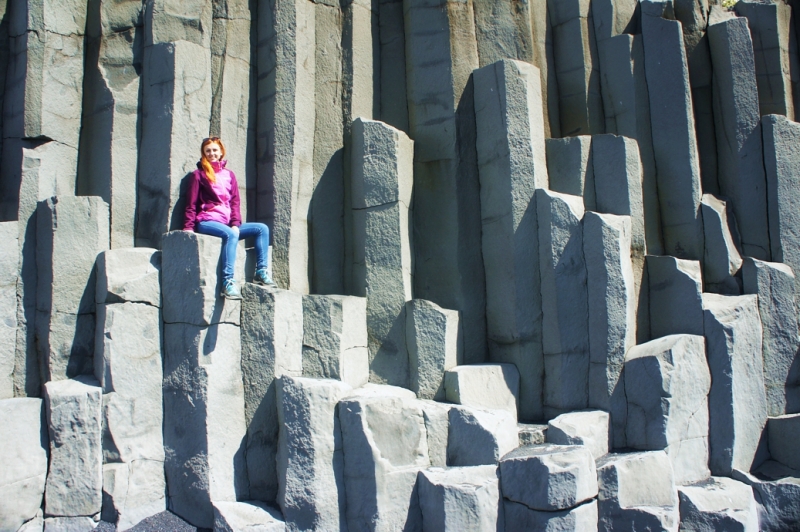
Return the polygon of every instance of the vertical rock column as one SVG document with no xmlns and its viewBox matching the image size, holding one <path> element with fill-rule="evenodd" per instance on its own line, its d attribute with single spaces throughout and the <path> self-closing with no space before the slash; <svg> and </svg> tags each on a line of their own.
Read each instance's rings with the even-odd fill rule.
<svg viewBox="0 0 800 532">
<path fill-rule="evenodd" d="M 530 4 L 518 4 L 512 0 L 474 0 L 477 42 L 480 62 L 480 66 L 483 67 L 504 59 L 510 59 L 533 63 L 534 51 L 533 36 L 531 24 Z"/>
<path fill-rule="evenodd" d="M 592 143 L 592 135 L 582 135 L 572 137 L 546 139 L 545 143 L 547 159 L 549 183 L 549 188 L 554 191 L 583 197 L 585 210 L 597 210 L 593 166 L 591 147 Z"/>
<path fill-rule="evenodd" d="M 550 18 L 551 9 L 548 2 L 532 2 L 530 6 L 533 58 L 532 63 L 539 68 L 542 93 L 544 132 L 546 138 L 553 138 L 560 137 L 560 127 L 558 89 L 553 46 L 553 30 Z"/>
<path fill-rule="evenodd" d="M 641 1 L 642 29 L 646 77 L 649 95 L 655 161 L 657 169 L 658 189 L 665 253 L 679 257 L 700 260 L 703 255 L 703 232 L 700 204 L 702 194 L 698 151 L 687 63 L 680 23 L 671 19 L 671 3 L 657 0 Z"/>
<path fill-rule="evenodd" d="M 380 82 L 381 86 L 380 95 L 381 100 L 380 119 L 385 122 L 403 131 L 408 131 L 408 106 L 406 92 L 406 75 L 405 42 L 403 11 L 403 0 L 389 0 L 380 2 L 379 7 L 380 42 Z"/>
<path fill-rule="evenodd" d="M 0 257 L 0 399 L 15 397 L 13 377 L 15 358 L 15 347 L 17 331 L 17 306 L 16 289 L 18 273 L 17 267 L 19 254 L 18 239 L 18 222 L 2 222 L 0 226 L 0 240 L 6 243 L 6 251 Z"/>
<path fill-rule="evenodd" d="M 479 66 L 472 1 L 438 0 L 406 0 L 404 4 L 409 115 L 409 135 L 415 140 L 414 249 L 415 263 L 414 294 L 447 308 L 461 311 L 464 328 L 465 363 L 483 362 L 486 357 L 486 343 L 484 269 L 479 242 L 481 233 L 479 183 L 475 145 L 474 90 L 470 73 Z"/>
<path fill-rule="evenodd" d="M 522 62 L 503 60 L 475 71 L 475 110 L 478 129 L 477 146 L 481 191 L 482 247 L 486 278 L 486 312 L 490 357 L 493 361 L 514 363 L 519 370 L 521 378 L 520 414 L 523 419 L 533 420 L 542 418 L 542 385 L 543 367 L 542 348 L 541 295 L 537 256 L 538 252 L 538 232 L 534 194 L 536 188 L 549 188 L 545 149 L 539 69 Z"/>
<path fill-rule="evenodd" d="M 367 322 L 371 381 L 408 387 L 410 375 L 405 336 L 405 303 L 412 299 L 412 258 L 410 205 L 413 185 L 413 157 L 414 143 L 403 133 L 381 122 L 357 119 L 352 127 L 352 202 L 354 226 L 354 288 L 356 294 L 367 298 Z"/>
<path fill-rule="evenodd" d="M 462 335 L 457 311 L 444 309 L 428 301 L 416 299 L 406 303 L 406 335 L 410 369 L 410 377 L 409 388 L 416 393 L 418 398 L 439 401 L 445 401 L 444 376 L 446 371 L 458 365 L 463 354 Z"/>
<path fill-rule="evenodd" d="M 138 168 L 136 246 L 161 248 L 163 233 L 182 227 L 184 206 L 181 197 L 182 180 L 196 168 L 202 139 L 208 135 L 211 109 L 211 58 L 210 47 L 212 20 L 210 3 L 194 0 L 188 4 L 171 0 L 154 0 L 145 6 L 145 45 L 143 55 L 141 126 Z"/>
</svg>

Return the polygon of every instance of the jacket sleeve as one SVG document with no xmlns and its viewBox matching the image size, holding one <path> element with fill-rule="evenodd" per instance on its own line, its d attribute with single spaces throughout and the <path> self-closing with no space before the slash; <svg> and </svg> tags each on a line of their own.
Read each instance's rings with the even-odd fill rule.
<svg viewBox="0 0 800 532">
<path fill-rule="evenodd" d="M 230 171 L 231 177 L 231 190 L 230 209 L 231 207 L 230 221 L 229 225 L 233 227 L 239 227 L 242 223 L 240 208 L 240 198 L 237 180 L 234 173 Z"/>
<path fill-rule="evenodd" d="M 186 201 L 184 217 L 184 230 L 189 231 L 194 231 L 196 222 L 197 210 L 197 205 L 199 193 L 199 181 L 197 171 L 195 171 L 190 178 L 186 192 Z"/>
</svg>

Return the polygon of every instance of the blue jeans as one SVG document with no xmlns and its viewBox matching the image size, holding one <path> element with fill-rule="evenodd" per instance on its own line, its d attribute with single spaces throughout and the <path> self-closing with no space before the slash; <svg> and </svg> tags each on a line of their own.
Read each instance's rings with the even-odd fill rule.
<svg viewBox="0 0 800 532">
<path fill-rule="evenodd" d="M 244 223 L 239 228 L 238 236 L 233 228 L 221 223 L 213 221 L 197 221 L 196 226 L 196 232 L 222 238 L 223 242 L 221 254 L 223 281 L 234 278 L 234 266 L 236 259 L 237 246 L 240 239 L 254 237 L 257 257 L 257 269 L 267 268 L 267 255 L 269 243 L 269 228 L 263 223 Z"/>
</svg>

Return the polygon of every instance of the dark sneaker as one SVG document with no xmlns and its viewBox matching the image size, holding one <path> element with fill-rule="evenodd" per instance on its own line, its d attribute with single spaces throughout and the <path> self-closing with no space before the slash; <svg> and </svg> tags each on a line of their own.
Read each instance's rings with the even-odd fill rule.
<svg viewBox="0 0 800 532">
<path fill-rule="evenodd" d="M 264 286 L 273 287 L 277 286 L 275 282 L 270 278 L 267 272 L 266 268 L 261 268 L 256 270 L 253 279 L 253 283 Z"/>
<path fill-rule="evenodd" d="M 236 283 L 234 279 L 228 279 L 223 282 L 221 296 L 227 299 L 236 300 L 241 300 L 242 298 Z"/>
</svg>

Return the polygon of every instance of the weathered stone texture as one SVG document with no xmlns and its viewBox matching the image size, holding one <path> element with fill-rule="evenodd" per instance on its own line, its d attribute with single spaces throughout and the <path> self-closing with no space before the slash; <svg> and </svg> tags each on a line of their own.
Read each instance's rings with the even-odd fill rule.
<svg viewBox="0 0 800 532">
<path fill-rule="evenodd" d="M 583 445 L 590 451 L 594 459 L 598 460 L 609 452 L 610 430 L 609 415 L 606 411 L 596 411 L 580 411 L 563 414 L 549 421 L 547 428 L 546 437 L 548 442 L 560 445 Z"/>
<path fill-rule="evenodd" d="M 532 2 L 529 7 L 531 20 L 531 29 L 533 41 L 532 63 L 539 68 L 543 102 L 544 133 L 546 138 L 560 137 L 560 129 L 559 106 L 557 78 L 555 68 L 553 48 L 553 30 L 550 18 L 551 7 L 548 2 Z"/>
<path fill-rule="evenodd" d="M 800 459 L 796 452 L 796 446 L 797 442 L 800 437 L 800 414 L 792 414 L 788 415 L 773 417 L 768 420 L 768 435 L 769 449 L 771 458 L 795 470 L 800 470 Z"/>
<path fill-rule="evenodd" d="M 419 473 L 418 482 L 423 531 L 455 532 L 461 530 L 495 531 L 504 529 L 497 469 L 494 465 L 458 468 L 432 468 Z"/>
<path fill-rule="evenodd" d="M 558 192 L 582 197 L 586 211 L 597 209 L 596 200 L 591 145 L 592 135 L 580 135 L 571 137 L 559 138 L 548 138 L 545 143 L 549 182 L 549 187 L 542 187 Z"/>
<path fill-rule="evenodd" d="M 741 293 L 740 280 L 736 276 L 742 266 L 741 245 L 735 217 L 729 204 L 713 195 L 704 193 L 701 205 L 703 218 L 705 241 L 705 248 L 703 264 L 703 279 L 706 291 L 731 295 L 737 295 Z"/>
<path fill-rule="evenodd" d="M 405 328 L 410 370 L 410 389 L 416 393 L 418 398 L 441 401 L 445 399 L 444 377 L 446 371 L 458 365 L 463 357 L 463 348 L 461 328 L 458 312 L 442 308 L 428 301 L 416 299 L 407 303 L 405 308 L 406 320 Z"/>
<path fill-rule="evenodd" d="M 703 532 L 712 532 L 718 530 L 725 530 L 747 532 L 755 532 L 759 530 L 759 515 L 753 491 L 748 485 L 726 477 L 713 477 L 709 480 L 693 485 L 678 487 L 678 493 L 680 500 L 681 529 Z"/>
<path fill-rule="evenodd" d="M 240 502 L 214 502 L 214 530 L 221 532 L 236 532 L 242 530 L 251 530 L 261 532 L 285 532 L 286 526 L 279 511 L 262 502 L 256 500 Z"/>
<path fill-rule="evenodd" d="M 533 510 L 525 505 L 504 499 L 503 503 L 506 522 L 510 523 L 509 528 L 513 526 L 525 530 L 537 530 L 573 532 L 596 532 L 598 523 L 598 506 L 597 501 L 591 500 L 569 510 L 553 511 L 541 511 Z"/>
<path fill-rule="evenodd" d="M 159 461 L 151 460 L 136 460 L 129 463 L 108 463 L 103 466 L 103 511 L 101 515 L 104 521 L 115 523 L 119 529 L 129 529 L 147 518 L 165 511 L 167 505 L 166 494 L 166 481 L 164 471 L 164 464 L 163 459 Z"/>
<path fill-rule="evenodd" d="M 14 397 L 14 386 L 13 377 L 15 361 L 15 350 L 17 331 L 17 277 L 19 254 L 19 235 L 17 222 L 1 222 L 0 227 L 0 241 L 8 244 L 0 258 L 0 400 Z"/>
<path fill-rule="evenodd" d="M 147 304 L 156 307 L 161 307 L 161 288 L 160 281 L 161 259 L 161 252 L 151 248 L 128 248 L 106 251 L 99 254 L 96 261 L 97 273 L 97 282 L 95 300 L 97 304 L 110 304 L 127 302 Z"/>
<path fill-rule="evenodd" d="M 446 398 L 449 402 L 462 405 L 490 410 L 502 409 L 510 412 L 516 419 L 519 399 L 519 388 L 520 376 L 515 366 L 511 364 L 482 364 L 478 365 L 457 366 L 445 372 L 444 383 Z"/>
<path fill-rule="evenodd" d="M 531 6 L 527 4 L 518 4 L 510 0 L 474 0 L 474 5 L 477 45 L 481 68 L 501 60 L 517 60 L 533 64 L 534 52 L 531 12 Z"/>
<path fill-rule="evenodd" d="M 447 464 L 451 466 L 467 466 L 496 464 L 503 456 L 518 446 L 518 433 L 516 419 L 508 410 L 486 410 L 463 406 L 458 406 L 449 409 L 449 428 L 447 448 Z"/>
<path fill-rule="evenodd" d="M 647 256 L 646 262 L 649 284 L 650 318 L 650 332 L 653 339 L 675 334 L 703 335 L 702 279 L 700 262 L 683 260 L 668 256 Z"/>
</svg>

